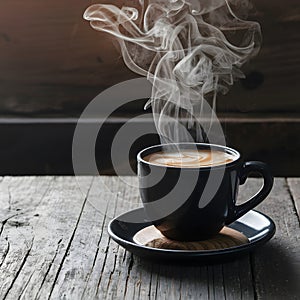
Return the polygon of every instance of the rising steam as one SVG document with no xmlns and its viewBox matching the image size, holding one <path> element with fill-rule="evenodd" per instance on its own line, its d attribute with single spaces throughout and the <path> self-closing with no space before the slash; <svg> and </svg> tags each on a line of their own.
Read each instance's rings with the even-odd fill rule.
<svg viewBox="0 0 300 300">
<path fill-rule="evenodd" d="M 208 115 L 204 104 L 207 100 L 215 107 L 217 92 L 226 93 L 235 80 L 243 77 L 240 67 L 258 52 L 261 40 L 260 27 L 258 23 L 243 20 L 236 15 L 233 10 L 244 14 L 248 7 L 247 1 L 242 0 L 138 0 L 138 7 L 125 7 L 119 8 L 113 5 L 96 4 L 89 7 L 84 14 L 84 18 L 89 21 L 94 29 L 112 34 L 117 38 L 120 45 L 124 61 L 128 68 L 140 75 L 145 76 L 151 81 L 153 87 L 152 94 L 147 106 L 151 105 L 157 130 L 163 142 L 181 142 L 192 141 L 183 129 L 169 119 L 180 120 L 181 124 L 192 131 L 194 140 L 199 142 L 205 139 L 201 122 Z"/>
</svg>

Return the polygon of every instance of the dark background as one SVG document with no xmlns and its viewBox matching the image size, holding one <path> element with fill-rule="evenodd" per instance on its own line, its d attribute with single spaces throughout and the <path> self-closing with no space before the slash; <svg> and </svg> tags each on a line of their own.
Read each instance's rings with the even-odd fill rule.
<svg viewBox="0 0 300 300">
<path fill-rule="evenodd" d="M 84 0 L 62 1 L 10 0 L 12 1 L 0 1 L 0 52 L 0 174 L 72 174 L 72 138 L 77 119 L 88 103 L 103 90 L 119 82 L 137 77 L 124 66 L 121 56 L 114 45 L 112 38 L 105 34 L 92 30 L 87 22 L 82 19 L 83 12 L 92 3 Z M 300 43 L 300 6 L 298 0 L 278 1 L 254 0 L 255 8 L 249 18 L 261 22 L 264 41 L 260 55 L 243 68 L 247 78 L 237 83 L 227 95 L 219 97 L 217 110 L 229 145 L 243 152 L 246 159 L 263 160 L 270 164 L 275 175 L 299 176 L 300 157 L 300 106 L 299 95 L 300 75 L 299 71 L 300 59 L 299 53 Z M 120 126 L 133 116 L 143 113 L 144 99 L 130 104 L 117 111 L 105 125 L 101 133 L 106 142 L 96 146 L 97 159 L 107 163 L 101 165 L 101 174 L 114 174 L 109 161 L 110 153 L 110 142 Z M 132 148 L 131 158 L 134 166 L 134 156 L 140 148 L 159 142 L 156 136 L 146 136 L 135 143 Z M 117 5 L 137 3 L 137 1 L 112 1 Z M 95 3 L 113 3 L 99 0 Z M 149 126 L 141 121 L 141 126 Z"/>
</svg>

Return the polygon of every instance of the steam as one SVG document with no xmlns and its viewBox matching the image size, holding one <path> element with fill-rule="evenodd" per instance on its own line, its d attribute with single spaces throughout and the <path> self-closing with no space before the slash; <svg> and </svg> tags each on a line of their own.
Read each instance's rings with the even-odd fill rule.
<svg viewBox="0 0 300 300">
<path fill-rule="evenodd" d="M 94 29 L 108 33 L 116 37 L 120 45 L 124 61 L 128 68 L 140 75 L 146 76 L 153 86 L 151 97 L 145 107 L 152 107 L 155 124 L 162 142 L 191 142 L 191 137 L 183 127 L 192 132 L 193 140 L 198 142 L 205 141 L 206 131 L 210 129 L 205 126 L 204 121 L 211 112 L 204 104 L 209 102 L 215 111 L 217 93 L 226 93 L 236 80 L 245 76 L 240 70 L 241 66 L 245 63 L 259 51 L 261 40 L 260 28 L 259 23 L 243 20 L 232 11 L 238 11 L 240 15 L 247 13 L 249 2 L 242 0 L 138 0 L 138 7 L 125 7 L 119 8 L 113 5 L 96 4 L 89 7 L 84 14 L 84 18 L 89 21 Z"/>
</svg>

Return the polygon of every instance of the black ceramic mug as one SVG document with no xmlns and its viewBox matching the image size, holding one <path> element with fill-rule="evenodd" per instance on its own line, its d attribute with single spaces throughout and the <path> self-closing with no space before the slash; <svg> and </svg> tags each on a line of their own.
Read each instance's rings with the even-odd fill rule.
<svg viewBox="0 0 300 300">
<path fill-rule="evenodd" d="M 184 167 L 160 165 L 144 159 L 145 157 L 163 150 L 169 152 L 168 147 L 174 147 L 174 145 L 157 145 L 142 150 L 138 155 L 138 173 L 140 193 L 147 216 L 161 233 L 171 239 L 185 241 L 193 241 L 206 239 L 218 233 L 225 225 L 233 222 L 263 201 L 271 191 L 273 184 L 273 178 L 266 164 L 257 161 L 243 162 L 240 152 L 224 146 L 200 143 L 180 143 L 175 145 L 179 151 L 190 150 L 221 151 L 233 157 L 231 162 L 210 166 Z M 239 185 L 244 184 L 248 176 L 252 172 L 259 173 L 264 179 L 263 185 L 259 192 L 246 202 L 240 205 L 236 205 Z"/>
</svg>

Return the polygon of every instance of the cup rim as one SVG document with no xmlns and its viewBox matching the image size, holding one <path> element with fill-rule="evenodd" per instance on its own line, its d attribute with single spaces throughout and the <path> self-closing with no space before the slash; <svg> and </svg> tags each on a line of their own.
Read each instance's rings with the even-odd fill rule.
<svg viewBox="0 0 300 300">
<path fill-rule="evenodd" d="M 177 143 L 172 143 L 158 144 L 147 147 L 140 151 L 137 155 L 137 161 L 152 166 L 165 168 L 176 169 L 195 170 L 223 168 L 226 167 L 236 164 L 236 162 L 240 160 L 241 156 L 240 152 L 230 147 L 217 144 L 203 143 L 184 142 L 181 142 Z M 142 154 L 145 152 L 154 148 L 166 146 L 168 145 L 191 145 L 208 146 L 212 146 L 217 148 L 221 148 L 224 150 L 228 150 L 228 151 L 233 153 L 236 157 L 234 160 L 228 163 L 212 166 L 190 167 L 186 167 L 168 166 L 152 163 L 147 161 L 142 158 Z"/>
</svg>

